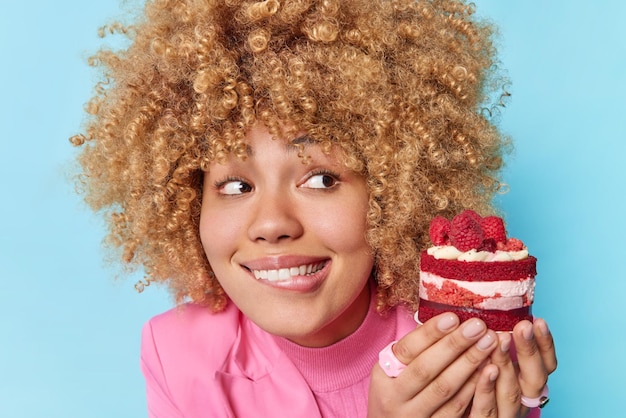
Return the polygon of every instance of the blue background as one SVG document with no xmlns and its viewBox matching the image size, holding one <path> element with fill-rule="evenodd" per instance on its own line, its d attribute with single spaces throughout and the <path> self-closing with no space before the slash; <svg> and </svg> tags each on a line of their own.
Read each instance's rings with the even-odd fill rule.
<svg viewBox="0 0 626 418">
<path fill-rule="evenodd" d="M 115 270 L 105 265 L 100 243 L 103 232 L 101 221 L 86 210 L 67 178 L 73 150 L 66 138 L 78 132 L 83 115 L 80 109 L 90 96 L 96 75 L 85 65 L 87 55 L 103 42 L 96 37 L 97 28 L 121 13 L 118 0 L 88 2 L 83 0 L 33 1 L 4 4 L 0 19 L 0 179 L 3 190 L 0 207 L 0 417 L 145 417 L 144 387 L 138 364 L 139 330 L 146 319 L 172 305 L 164 288 L 152 288 L 138 296 L 132 288 L 139 276 L 115 281 Z M 623 413 L 625 320 L 623 314 L 626 277 L 623 265 L 626 238 L 624 197 L 626 120 L 623 101 L 626 96 L 626 24 L 626 2 L 605 0 L 596 2 L 477 0 L 479 15 L 488 16 L 500 26 L 501 59 L 512 81 L 513 96 L 501 118 L 502 129 L 516 140 L 516 149 L 508 159 L 504 178 L 511 191 L 498 199 L 507 216 L 509 234 L 523 238 L 539 260 L 535 314 L 547 318 L 557 342 L 560 366 L 551 379 L 551 401 L 543 417 L 616 417 Z"/>
</svg>

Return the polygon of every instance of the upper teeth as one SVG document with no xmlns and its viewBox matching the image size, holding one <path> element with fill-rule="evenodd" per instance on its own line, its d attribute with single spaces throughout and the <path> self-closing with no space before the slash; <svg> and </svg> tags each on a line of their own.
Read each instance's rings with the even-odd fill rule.
<svg viewBox="0 0 626 418">
<path fill-rule="evenodd" d="M 301 276 L 317 272 L 324 266 L 324 262 L 320 263 L 303 265 L 297 267 L 285 268 L 270 270 L 252 270 L 256 279 L 262 279 L 272 281 L 288 280 L 295 276 Z"/>
</svg>

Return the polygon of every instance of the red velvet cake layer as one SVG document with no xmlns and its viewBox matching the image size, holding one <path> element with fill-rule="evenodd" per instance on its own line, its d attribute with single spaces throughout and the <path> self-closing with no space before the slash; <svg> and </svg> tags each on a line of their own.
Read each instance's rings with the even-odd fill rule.
<svg viewBox="0 0 626 418">
<path fill-rule="evenodd" d="M 431 302 L 426 300 L 420 299 L 418 314 L 418 320 L 422 323 L 435 316 L 445 312 L 453 312 L 458 316 L 461 322 L 471 318 L 480 318 L 485 322 L 488 328 L 497 331 L 508 331 L 512 330 L 515 324 L 523 320 L 527 320 L 532 321 L 531 306 L 507 311 L 474 309 L 454 306 Z"/>
<path fill-rule="evenodd" d="M 532 256 L 516 261 L 498 261 L 486 262 L 449 260 L 436 258 L 423 251 L 421 255 L 420 270 L 432 273 L 438 276 L 457 280 L 470 281 L 481 281 L 518 280 L 523 278 L 534 277 L 536 274 L 536 258 Z"/>
</svg>

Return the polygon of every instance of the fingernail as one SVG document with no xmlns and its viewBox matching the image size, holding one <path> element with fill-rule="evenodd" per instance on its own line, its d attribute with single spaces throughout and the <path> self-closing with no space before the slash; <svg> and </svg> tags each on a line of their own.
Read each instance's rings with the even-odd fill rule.
<svg viewBox="0 0 626 418">
<path fill-rule="evenodd" d="M 462 333 L 464 337 L 468 338 L 473 338 L 479 335 L 485 330 L 485 326 L 483 322 L 477 319 L 474 319 L 467 322 L 463 328 Z"/>
<path fill-rule="evenodd" d="M 446 315 L 439 319 L 437 325 L 440 331 L 447 331 L 451 329 L 455 326 L 457 325 L 458 321 L 457 317 L 455 315 L 451 314 L 446 314 Z"/>
<path fill-rule="evenodd" d="M 550 332 L 546 322 L 543 320 L 537 320 L 535 323 L 537 326 L 542 336 L 546 336 L 550 335 Z"/>
<path fill-rule="evenodd" d="M 523 337 L 527 340 L 531 340 L 532 339 L 534 335 L 533 328 L 532 324 L 528 324 L 522 331 L 522 333 Z"/>
<path fill-rule="evenodd" d="M 486 350 L 492 346 L 495 340 L 494 336 L 490 333 L 488 333 L 482 337 L 476 344 L 479 349 L 484 351 L 485 350 Z"/>
<path fill-rule="evenodd" d="M 499 372 L 499 371 L 496 367 L 489 375 L 489 378 L 491 382 L 497 381 L 495 380 L 497 379 Z"/>
<path fill-rule="evenodd" d="M 508 352 L 510 348 L 511 338 L 510 334 L 507 332 L 503 332 L 498 335 L 500 344 L 500 348 L 502 352 L 506 353 Z"/>
</svg>

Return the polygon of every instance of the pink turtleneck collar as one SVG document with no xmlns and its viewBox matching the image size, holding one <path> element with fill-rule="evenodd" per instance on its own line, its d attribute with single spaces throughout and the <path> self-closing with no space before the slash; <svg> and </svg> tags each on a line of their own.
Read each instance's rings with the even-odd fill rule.
<svg viewBox="0 0 626 418">
<path fill-rule="evenodd" d="M 298 345 L 284 338 L 275 337 L 278 345 L 301 373 L 313 392 L 320 393 L 335 391 L 354 385 L 368 377 L 374 364 L 378 358 L 378 353 L 390 342 L 396 337 L 397 315 L 390 311 L 383 317 L 376 312 L 374 299 L 376 291 L 372 287 L 369 310 L 363 322 L 354 333 L 332 345 L 320 348 L 311 348 Z"/>
</svg>

